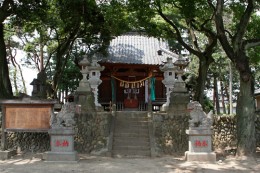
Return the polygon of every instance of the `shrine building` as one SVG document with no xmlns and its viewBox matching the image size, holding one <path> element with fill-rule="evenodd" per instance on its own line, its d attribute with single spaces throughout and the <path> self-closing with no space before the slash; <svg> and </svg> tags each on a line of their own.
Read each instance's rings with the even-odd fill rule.
<svg viewBox="0 0 260 173">
<path fill-rule="evenodd" d="M 106 109 L 110 108 L 111 104 L 115 104 L 117 110 L 147 110 L 147 106 L 149 102 L 152 104 L 152 108 L 154 111 L 159 110 L 162 105 L 166 102 L 166 88 L 162 81 L 164 78 L 164 74 L 160 69 L 167 61 L 169 55 L 161 50 L 168 50 L 168 44 L 165 42 L 152 37 L 147 37 L 147 36 L 134 33 L 129 33 L 117 37 L 111 41 L 107 57 L 98 57 L 98 63 L 105 68 L 101 72 L 100 78 L 102 82 L 98 87 L 98 102 Z M 176 59 L 172 59 L 173 63 Z"/>
</svg>

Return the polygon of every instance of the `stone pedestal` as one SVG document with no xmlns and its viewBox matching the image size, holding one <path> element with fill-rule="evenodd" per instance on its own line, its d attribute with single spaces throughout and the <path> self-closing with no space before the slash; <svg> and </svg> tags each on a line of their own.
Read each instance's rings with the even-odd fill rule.
<svg viewBox="0 0 260 173">
<path fill-rule="evenodd" d="M 9 159 L 13 156 L 17 154 L 16 150 L 3 150 L 5 151 L 0 150 L 0 160 L 4 160 Z"/>
<path fill-rule="evenodd" d="M 49 130 L 49 132 L 51 139 L 50 143 L 51 145 L 51 150 L 50 152 L 46 152 L 46 161 L 53 162 L 76 162 L 78 161 L 78 157 L 77 153 L 74 149 L 74 138 L 75 132 L 73 128 L 70 128 L 62 127 L 60 128 L 54 128 Z"/>
<path fill-rule="evenodd" d="M 199 127 L 198 128 L 194 127 L 195 128 L 191 128 L 188 130 L 186 130 L 186 134 L 190 135 L 189 136 L 189 151 L 186 151 L 185 154 L 185 158 L 187 161 L 191 161 L 210 162 L 216 162 L 216 155 L 213 151 L 212 153 L 212 142 L 211 140 L 212 130 L 208 129 L 204 129 Z"/>
<path fill-rule="evenodd" d="M 188 102 L 189 104 L 190 99 L 189 94 L 188 92 L 178 92 L 172 91 L 170 97 L 170 101 L 169 105 L 168 110 L 167 109 L 168 114 L 177 115 L 186 115 L 187 113 L 187 107 L 186 109 Z"/>
</svg>

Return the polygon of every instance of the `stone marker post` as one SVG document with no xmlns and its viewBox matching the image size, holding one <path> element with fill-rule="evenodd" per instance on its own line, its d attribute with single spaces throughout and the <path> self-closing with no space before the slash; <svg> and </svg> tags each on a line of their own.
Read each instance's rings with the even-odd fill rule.
<svg viewBox="0 0 260 173">
<path fill-rule="evenodd" d="M 51 128 L 48 132 L 51 138 L 51 142 L 50 143 L 51 147 L 51 151 L 47 152 L 46 153 L 46 161 L 53 162 L 76 162 L 78 161 L 78 157 L 77 153 L 74 149 L 74 138 L 75 132 L 74 127 L 75 123 L 74 119 L 75 111 L 75 104 L 71 102 L 66 102 L 68 103 L 65 103 L 62 109 L 57 115 L 58 116 L 52 115 L 51 120 Z"/>
<path fill-rule="evenodd" d="M 201 106 L 200 103 L 195 101 L 188 104 L 188 109 L 190 112 L 189 128 L 190 129 L 186 130 L 186 134 L 189 135 L 189 151 L 185 151 L 185 159 L 188 161 L 192 161 L 211 162 L 215 162 L 216 160 L 216 155 L 212 150 L 212 143 L 211 139 L 212 133 L 211 127 L 213 122 L 212 113 L 206 114 L 203 111 Z"/>
</svg>

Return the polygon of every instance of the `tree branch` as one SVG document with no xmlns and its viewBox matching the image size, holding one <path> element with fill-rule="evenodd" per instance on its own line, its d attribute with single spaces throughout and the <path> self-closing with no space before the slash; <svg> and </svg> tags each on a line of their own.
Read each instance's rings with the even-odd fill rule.
<svg viewBox="0 0 260 173">
<path fill-rule="evenodd" d="M 217 32 L 217 34 L 222 46 L 226 53 L 228 57 L 229 57 L 233 60 L 232 58 L 234 57 L 234 52 L 228 40 L 226 35 L 225 34 L 225 30 L 224 26 L 223 17 L 222 18 L 223 12 L 224 0 L 217 0 L 215 15 L 215 21 Z"/>
<path fill-rule="evenodd" d="M 192 21 L 186 20 L 186 22 L 189 27 L 189 29 L 188 29 L 191 36 L 192 42 L 194 46 L 197 51 L 201 52 L 201 51 L 198 45 L 198 41 L 193 29 L 191 28 L 195 28 L 196 30 L 196 26 L 193 25 Z"/>
<path fill-rule="evenodd" d="M 13 0 L 4 0 L 2 3 L 2 5 L 0 9 L 0 21 L 1 23 L 9 16 L 13 13 L 11 5 L 12 6 L 14 6 L 14 4 Z"/>
<path fill-rule="evenodd" d="M 233 44 L 237 46 L 242 46 L 242 44 L 241 43 L 247 28 L 248 24 L 250 20 L 251 15 L 254 9 L 254 0 L 247 0 L 248 4 L 246 10 L 245 10 L 243 15 L 242 16 L 238 26 L 237 31 L 234 37 Z"/>
<path fill-rule="evenodd" d="M 260 46 L 260 39 L 259 38 L 257 39 L 252 39 L 244 41 L 243 44 L 244 48 L 247 49 L 257 46 Z"/>
<path fill-rule="evenodd" d="M 157 9 L 158 14 L 163 18 L 166 22 L 167 23 L 171 26 L 172 26 L 175 31 L 175 34 L 171 29 L 170 31 L 172 34 L 176 36 L 176 38 L 181 45 L 191 53 L 199 57 L 200 52 L 197 51 L 193 49 L 188 45 L 186 44 L 182 38 L 182 36 L 177 26 L 169 19 L 163 14 L 162 10 L 159 10 L 162 8 L 158 8 L 160 9 Z"/>
</svg>

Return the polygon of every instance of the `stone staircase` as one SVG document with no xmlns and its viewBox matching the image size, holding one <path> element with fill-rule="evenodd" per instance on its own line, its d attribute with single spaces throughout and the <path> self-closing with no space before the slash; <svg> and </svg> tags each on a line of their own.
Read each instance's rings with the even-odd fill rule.
<svg viewBox="0 0 260 173">
<path fill-rule="evenodd" d="M 112 156 L 121 158 L 122 157 L 132 158 L 147 157 L 151 157 L 151 150 L 149 132 L 148 121 L 147 112 L 137 111 L 120 111 L 122 112 L 117 112 L 117 114 L 115 120 L 114 133 L 113 137 L 112 152 Z"/>
</svg>

